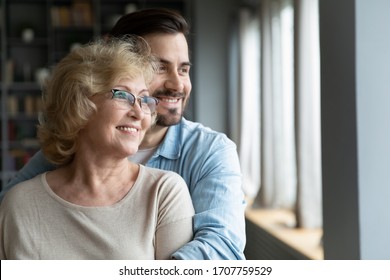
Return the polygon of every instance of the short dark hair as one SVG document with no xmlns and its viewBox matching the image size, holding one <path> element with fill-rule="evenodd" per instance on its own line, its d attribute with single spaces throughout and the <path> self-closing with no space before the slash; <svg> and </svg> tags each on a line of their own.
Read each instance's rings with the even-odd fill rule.
<svg viewBox="0 0 390 280">
<path fill-rule="evenodd" d="M 174 10 L 165 8 L 150 8 L 136 11 L 122 16 L 108 34 L 109 36 L 120 37 L 124 35 L 131 34 L 142 36 L 155 33 L 163 33 L 172 34 L 181 33 L 187 36 L 189 33 L 189 25 L 184 17 L 178 12 Z"/>
</svg>

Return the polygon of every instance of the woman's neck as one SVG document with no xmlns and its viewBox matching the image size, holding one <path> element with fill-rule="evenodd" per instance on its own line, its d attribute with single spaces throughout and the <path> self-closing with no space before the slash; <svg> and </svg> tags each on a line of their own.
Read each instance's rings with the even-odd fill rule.
<svg viewBox="0 0 390 280">
<path fill-rule="evenodd" d="M 130 162 L 126 159 L 116 162 L 107 163 L 91 160 L 88 161 L 75 159 L 71 163 L 47 174 L 47 181 L 52 190 L 63 199 L 75 204 L 85 206 L 106 206 L 115 204 L 122 199 L 129 191 L 134 184 L 138 176 L 139 170 L 139 166 Z"/>
</svg>

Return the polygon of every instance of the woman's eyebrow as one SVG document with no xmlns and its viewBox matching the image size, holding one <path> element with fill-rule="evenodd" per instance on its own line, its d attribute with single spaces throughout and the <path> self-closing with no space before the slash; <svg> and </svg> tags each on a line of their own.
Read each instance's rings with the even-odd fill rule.
<svg viewBox="0 0 390 280">
<path fill-rule="evenodd" d="M 149 90 L 145 88 L 146 89 L 141 89 L 138 93 L 130 88 L 126 86 L 118 85 L 115 87 L 113 87 L 119 89 L 123 91 L 124 91 L 139 95 L 143 93 L 148 94 L 146 95 L 150 95 Z M 120 89 L 121 87 L 123 89 Z"/>
</svg>

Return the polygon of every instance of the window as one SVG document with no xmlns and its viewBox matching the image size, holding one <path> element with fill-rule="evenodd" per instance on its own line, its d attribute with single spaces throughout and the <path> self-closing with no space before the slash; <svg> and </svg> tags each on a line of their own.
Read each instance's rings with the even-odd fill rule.
<svg viewBox="0 0 390 280">
<path fill-rule="evenodd" d="M 236 88 L 232 87 L 232 93 L 236 101 L 237 125 L 235 140 L 238 146 L 244 179 L 244 189 L 248 197 L 254 200 L 253 205 L 267 208 L 288 209 L 294 211 L 297 227 L 314 228 L 322 228 L 321 178 L 320 95 L 318 1 L 308 0 L 262 0 L 256 8 L 243 8 L 239 13 L 238 50 L 239 83 Z"/>
</svg>

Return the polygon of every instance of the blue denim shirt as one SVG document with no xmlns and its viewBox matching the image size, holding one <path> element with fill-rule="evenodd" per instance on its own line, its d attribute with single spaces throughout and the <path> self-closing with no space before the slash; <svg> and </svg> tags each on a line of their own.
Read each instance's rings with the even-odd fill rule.
<svg viewBox="0 0 390 280">
<path fill-rule="evenodd" d="M 185 245 L 173 254 L 173 258 L 190 260 L 215 259 L 245 259 L 243 252 L 246 243 L 245 226 L 245 210 L 246 204 L 242 188 L 242 180 L 236 145 L 223 134 L 214 131 L 201 125 L 182 118 L 181 122 L 177 125 L 170 127 L 162 143 L 146 164 L 147 166 L 174 171 L 181 175 L 187 183 L 195 209 L 194 224 L 194 239 Z M 17 183 L 31 178 L 38 174 L 55 168 L 44 157 L 39 151 L 17 174 L 7 185 L 0 195 L 1 200 L 6 192 Z"/>
</svg>

